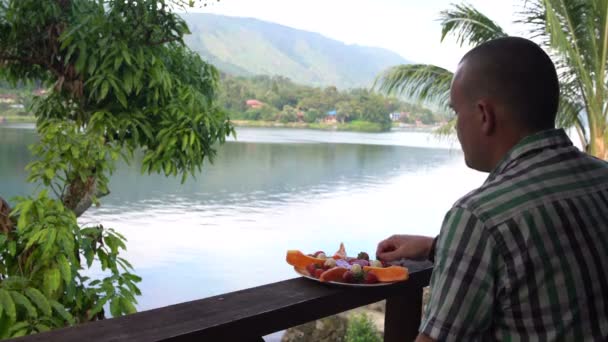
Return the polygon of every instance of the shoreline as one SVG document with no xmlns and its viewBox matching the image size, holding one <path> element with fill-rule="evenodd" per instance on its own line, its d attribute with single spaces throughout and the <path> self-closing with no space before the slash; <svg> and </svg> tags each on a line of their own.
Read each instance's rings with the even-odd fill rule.
<svg viewBox="0 0 608 342">
<path fill-rule="evenodd" d="M 397 125 L 393 124 L 389 130 L 383 130 L 378 123 L 366 122 L 359 122 L 342 124 L 310 123 L 299 122 L 283 123 L 272 121 L 236 120 L 230 120 L 235 127 L 260 128 L 306 129 L 326 131 L 343 131 L 369 133 L 384 133 L 401 130 L 431 132 L 441 126 L 439 125 L 427 125 L 399 124 Z M 6 116 L 0 115 L 0 126 L 14 124 L 36 124 L 36 119 L 32 116 L 26 116 L 10 115 Z"/>
<path fill-rule="evenodd" d="M 419 126 L 411 124 L 394 124 L 387 130 L 383 130 L 380 126 L 380 124 L 369 122 L 353 122 L 344 124 L 338 123 L 334 124 L 318 123 L 306 123 L 302 122 L 282 123 L 274 121 L 239 120 L 238 120 L 231 120 L 231 121 L 235 127 L 264 128 L 278 128 L 301 129 L 307 129 L 329 131 L 345 131 L 369 133 L 385 133 L 397 130 L 416 130 L 430 132 L 440 127 L 440 125 L 425 125 Z"/>
</svg>

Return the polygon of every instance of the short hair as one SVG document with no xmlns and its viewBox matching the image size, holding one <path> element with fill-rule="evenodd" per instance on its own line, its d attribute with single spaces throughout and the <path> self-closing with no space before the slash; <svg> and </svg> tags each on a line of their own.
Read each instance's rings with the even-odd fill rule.
<svg viewBox="0 0 608 342">
<path fill-rule="evenodd" d="M 517 37 L 506 37 L 489 41 L 474 48 L 463 57 L 462 61 L 467 61 L 467 66 L 471 66 L 468 72 L 473 72 L 470 76 L 474 81 L 466 83 L 465 87 L 472 93 L 485 93 L 496 98 L 513 113 L 515 119 L 526 128 L 535 131 L 554 128 L 559 101 L 559 84 L 556 69 L 551 59 L 540 46 L 529 40 Z"/>
</svg>

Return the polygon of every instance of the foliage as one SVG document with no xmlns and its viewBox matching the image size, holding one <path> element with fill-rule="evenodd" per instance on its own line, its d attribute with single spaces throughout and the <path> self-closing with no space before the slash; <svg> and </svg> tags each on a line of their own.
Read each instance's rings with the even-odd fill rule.
<svg viewBox="0 0 608 342">
<path fill-rule="evenodd" d="M 556 0 L 526 0 L 519 22 L 526 24 L 530 29 L 531 38 L 539 42 L 552 57 L 559 73 L 561 96 L 557 120 L 557 126 L 566 128 L 575 127 L 582 144 L 590 154 L 608 160 L 608 2 L 604 0 L 580 0 L 576 1 Z M 377 78 L 380 90 L 392 94 L 403 94 L 428 105 L 437 105 L 441 108 L 445 108 L 449 94 L 449 89 L 452 73 L 432 65 L 404 65 L 388 69 Z M 451 9 L 441 12 L 442 40 L 448 35 L 454 35 L 461 45 L 477 45 L 492 39 L 506 36 L 505 32 L 493 21 L 469 5 L 453 5 Z M 450 126 L 446 126 L 441 132 L 451 132 Z"/>
<path fill-rule="evenodd" d="M 0 76 L 15 85 L 32 82 L 49 90 L 48 96 L 35 97 L 30 109 L 36 117 L 40 141 L 31 148 L 36 159 L 28 167 L 30 180 L 45 188 L 36 195 L 18 199 L 10 217 L 16 223 L 0 230 L 0 337 L 17 336 L 107 317 L 104 308 L 108 306 L 113 317 L 135 312 L 136 296 L 141 294 L 136 284 L 142 279 L 132 273 L 132 267 L 120 254 L 126 249 L 125 238 L 112 229 L 102 226 L 79 226 L 77 218 L 109 191 L 109 178 L 119 157 L 131 163 L 135 151 L 142 151 L 141 167 L 143 172 L 185 177 L 200 171 L 204 161 L 213 161 L 218 143 L 222 143 L 234 129 L 216 100 L 219 72 L 184 46 L 183 36 L 189 32 L 185 22 L 171 10 L 177 7 L 195 5 L 195 1 L 177 0 L 1 0 L 0 8 Z M 83 274 L 93 267 L 103 274 L 97 279 L 90 279 Z"/>
<path fill-rule="evenodd" d="M 293 122 L 298 120 L 297 112 L 303 112 L 302 122 L 313 123 L 323 120 L 329 111 L 336 110 L 338 121 L 344 124 L 354 121 L 366 121 L 380 125 L 381 130 L 389 130 L 391 122 L 388 113 L 397 112 L 408 112 L 413 122 L 419 119 L 424 122 L 430 124 L 441 120 L 425 108 L 400 101 L 392 97 L 387 97 L 365 89 L 353 89 L 346 91 L 339 91 L 336 87 L 316 88 L 296 84 L 283 77 L 258 76 L 253 78 L 237 77 L 224 75 L 220 83 L 220 89 L 219 101 L 230 113 L 231 117 L 235 119 Z M 246 100 L 256 99 L 264 103 L 263 107 L 247 109 Z"/>
<path fill-rule="evenodd" d="M 346 342 L 378 342 L 382 341 L 380 334 L 366 314 L 362 314 L 354 316 L 350 319 L 348 324 L 346 336 Z"/>
<path fill-rule="evenodd" d="M 440 19 L 440 23 L 442 27 L 442 31 L 441 42 L 445 39 L 448 34 L 455 34 L 457 41 L 460 45 L 467 44 L 473 44 L 477 45 L 490 40 L 501 37 L 506 37 L 507 35 L 500 26 L 482 13 L 478 11 L 473 7 L 467 4 L 454 4 L 452 8 L 441 12 Z"/>
<path fill-rule="evenodd" d="M 285 105 L 279 116 L 279 121 L 283 123 L 294 122 L 296 122 L 298 118 L 297 113 L 299 112 L 295 108 L 289 105 Z"/>
<path fill-rule="evenodd" d="M 432 103 L 443 109 L 447 109 L 449 104 L 449 91 L 451 84 L 453 73 L 443 68 L 431 65 L 414 64 L 402 65 L 392 67 L 380 74 L 376 81 L 375 85 L 381 91 L 390 94 L 404 94 L 410 99 L 428 103 Z"/>
</svg>

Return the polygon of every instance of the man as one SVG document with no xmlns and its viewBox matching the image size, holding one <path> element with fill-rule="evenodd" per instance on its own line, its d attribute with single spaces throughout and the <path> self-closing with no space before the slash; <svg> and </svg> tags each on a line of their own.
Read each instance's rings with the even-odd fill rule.
<svg viewBox="0 0 608 342">
<path fill-rule="evenodd" d="M 474 48 L 460 62 L 451 86 L 450 103 L 457 116 L 457 131 L 467 166 L 491 174 L 481 187 L 458 200 L 447 214 L 437 238 L 404 235 L 391 237 L 378 244 L 377 258 L 388 261 L 403 258 L 434 260 L 430 299 L 417 341 L 461 341 L 494 340 L 517 341 L 608 341 L 608 164 L 583 153 L 574 147 L 564 131 L 554 128 L 559 96 L 559 87 L 554 65 L 540 47 L 526 39 L 510 37 L 494 40 Z"/>
</svg>

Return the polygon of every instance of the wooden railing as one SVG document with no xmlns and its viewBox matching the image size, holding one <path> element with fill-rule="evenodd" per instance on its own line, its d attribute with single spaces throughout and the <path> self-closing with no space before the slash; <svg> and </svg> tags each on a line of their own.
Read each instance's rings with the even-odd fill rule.
<svg viewBox="0 0 608 342">
<path fill-rule="evenodd" d="M 412 263 L 408 265 L 410 272 L 409 281 L 379 287 L 361 288 L 330 286 L 302 278 L 293 279 L 203 299 L 142 312 L 122 317 L 98 321 L 15 339 L 14 341 L 77 342 L 119 341 L 140 342 L 147 341 L 263 341 L 263 336 L 311 321 L 386 299 L 385 327 L 384 341 L 411 341 L 416 337 L 421 315 L 423 287 L 428 284 L 432 268 L 426 263 Z"/>
</svg>

